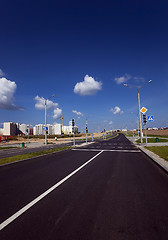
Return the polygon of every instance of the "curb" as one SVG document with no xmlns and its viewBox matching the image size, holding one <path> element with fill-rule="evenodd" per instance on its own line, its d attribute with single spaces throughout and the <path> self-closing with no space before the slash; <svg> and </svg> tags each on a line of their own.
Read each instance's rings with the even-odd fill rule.
<svg viewBox="0 0 168 240">
<path fill-rule="evenodd" d="M 137 145 L 135 141 L 131 141 L 128 137 L 127 139 L 130 141 L 138 148 L 146 155 L 154 162 L 165 171 L 166 171 L 167 174 L 168 172 L 168 161 L 167 161 L 164 159 L 160 157 L 156 154 L 149 150 L 144 148 L 143 146 Z"/>
<path fill-rule="evenodd" d="M 156 154 L 147 149 L 146 150 L 143 146 L 139 146 L 135 145 L 144 153 L 152 160 L 162 168 L 168 173 L 168 162 L 164 159 L 160 157 Z"/>
</svg>

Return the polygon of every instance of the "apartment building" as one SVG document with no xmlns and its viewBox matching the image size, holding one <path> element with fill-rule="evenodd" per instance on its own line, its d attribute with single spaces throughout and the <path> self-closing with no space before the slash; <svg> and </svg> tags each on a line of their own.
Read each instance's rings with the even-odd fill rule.
<svg viewBox="0 0 168 240">
<path fill-rule="evenodd" d="M 8 122 L 4 122 L 3 127 L 3 135 L 8 136 L 13 136 L 17 135 L 18 131 L 17 124 L 16 123 Z"/>
<path fill-rule="evenodd" d="M 62 133 L 62 124 L 54 124 L 53 127 L 53 135 L 61 135 Z"/>
</svg>

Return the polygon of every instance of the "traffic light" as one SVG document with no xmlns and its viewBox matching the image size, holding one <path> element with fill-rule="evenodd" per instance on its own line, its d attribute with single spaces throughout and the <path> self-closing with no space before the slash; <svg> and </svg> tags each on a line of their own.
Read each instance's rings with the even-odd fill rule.
<svg viewBox="0 0 168 240">
<path fill-rule="evenodd" d="M 86 126 L 85 124 L 86 133 L 88 133 L 88 129 L 87 125 L 88 123 L 86 118 Z"/>
<path fill-rule="evenodd" d="M 73 118 L 72 120 L 72 126 L 74 127 L 75 126 L 75 122 Z"/>
<path fill-rule="evenodd" d="M 145 114 L 143 114 L 143 124 L 145 125 L 147 122 L 147 118 Z"/>
</svg>

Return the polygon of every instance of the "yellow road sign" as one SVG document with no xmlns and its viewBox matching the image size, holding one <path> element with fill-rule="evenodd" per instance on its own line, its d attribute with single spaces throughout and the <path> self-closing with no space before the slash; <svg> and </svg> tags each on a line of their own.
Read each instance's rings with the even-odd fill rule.
<svg viewBox="0 0 168 240">
<path fill-rule="evenodd" d="M 147 109 L 148 108 L 142 107 L 140 110 L 143 114 L 146 113 Z"/>
</svg>

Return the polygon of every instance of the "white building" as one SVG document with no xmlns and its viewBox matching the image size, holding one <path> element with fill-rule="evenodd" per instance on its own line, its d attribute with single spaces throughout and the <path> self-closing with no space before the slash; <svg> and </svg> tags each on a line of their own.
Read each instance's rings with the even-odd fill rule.
<svg viewBox="0 0 168 240">
<path fill-rule="evenodd" d="M 53 135 L 61 135 L 62 133 L 62 124 L 54 124 L 53 127 Z"/>
<path fill-rule="evenodd" d="M 19 127 L 19 129 L 23 134 L 28 135 L 28 130 L 29 126 L 26 124 L 19 124 L 18 129 Z"/>
<path fill-rule="evenodd" d="M 47 124 L 48 132 L 47 134 L 50 135 L 61 135 L 62 131 L 62 126 L 61 124 L 57 124 L 51 125 L 52 124 Z M 44 135 L 45 133 L 44 129 L 45 125 L 41 124 L 37 124 L 39 125 L 35 125 L 35 127 L 33 129 L 33 135 Z"/>
<path fill-rule="evenodd" d="M 47 124 L 48 134 L 49 135 L 53 135 L 53 125 L 49 124 Z"/>
<path fill-rule="evenodd" d="M 63 126 L 62 128 L 62 132 L 65 134 L 72 134 L 73 132 L 72 128 L 73 130 L 72 126 Z"/>
<path fill-rule="evenodd" d="M 33 126 L 33 135 L 44 135 L 44 125 L 42 124 L 38 124 L 37 126 L 36 124 L 34 128 Z"/>
<path fill-rule="evenodd" d="M 16 123 L 8 122 L 4 122 L 3 126 L 4 124 L 3 131 L 3 135 L 10 136 L 18 135 L 17 134 L 17 127 Z"/>
<path fill-rule="evenodd" d="M 0 134 L 2 137 L 3 133 L 3 128 L 0 128 Z"/>
<path fill-rule="evenodd" d="M 63 126 L 62 128 L 62 132 L 65 134 L 73 134 L 73 126 Z M 78 127 L 76 126 L 74 126 L 74 132 L 77 133 L 78 131 Z"/>
</svg>

